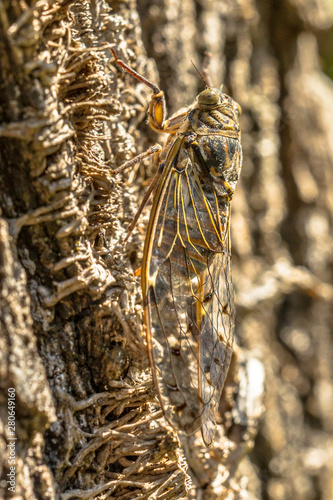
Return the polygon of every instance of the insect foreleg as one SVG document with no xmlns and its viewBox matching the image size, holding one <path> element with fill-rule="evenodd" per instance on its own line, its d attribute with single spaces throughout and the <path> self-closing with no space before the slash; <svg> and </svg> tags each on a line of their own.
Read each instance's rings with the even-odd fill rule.
<svg viewBox="0 0 333 500">
<path fill-rule="evenodd" d="M 167 113 L 165 101 L 164 92 L 157 86 L 131 68 L 124 62 L 118 58 L 114 50 L 110 49 L 114 55 L 116 64 L 137 79 L 146 85 L 153 91 L 148 110 L 148 121 L 151 127 L 158 132 L 162 132 L 170 134 L 174 134 L 178 129 L 187 113 L 186 109 L 168 119 L 167 118 Z"/>
<path fill-rule="evenodd" d="M 167 114 L 165 101 L 164 92 L 157 86 L 128 66 L 128 65 L 118 58 L 114 50 L 112 48 L 111 50 L 115 58 L 115 61 L 117 65 L 125 70 L 135 78 L 143 83 L 149 87 L 153 92 L 150 103 L 148 111 L 148 119 L 150 126 L 154 129 L 159 132 L 164 131 L 164 126 L 166 123 L 166 118 Z"/>
</svg>

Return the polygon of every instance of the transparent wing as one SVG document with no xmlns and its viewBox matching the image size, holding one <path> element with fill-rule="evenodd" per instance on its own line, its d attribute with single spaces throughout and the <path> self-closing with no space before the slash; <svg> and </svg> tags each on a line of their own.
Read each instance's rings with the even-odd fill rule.
<svg viewBox="0 0 333 500">
<path fill-rule="evenodd" d="M 200 354 L 199 365 L 200 382 L 199 391 L 199 403 L 202 426 L 202 434 L 205 444 L 209 446 L 213 442 L 215 430 L 215 414 L 231 361 L 234 331 L 234 311 L 233 288 L 231 278 L 230 256 L 222 253 L 214 256 L 213 261 L 203 276 L 203 287 L 204 299 L 201 303 L 200 342 L 199 350 Z"/>
<path fill-rule="evenodd" d="M 163 410 L 170 424 L 190 434 L 202 427 L 203 439 L 208 446 L 213 440 L 215 425 L 215 410 L 219 400 L 230 362 L 233 341 L 234 321 L 233 292 L 231 280 L 228 233 L 229 203 L 218 202 L 213 186 L 199 178 L 198 170 L 190 156 L 178 145 L 178 152 L 173 154 L 177 170 L 171 164 L 164 174 L 155 196 L 145 244 L 142 279 L 149 354 L 155 383 Z"/>
</svg>

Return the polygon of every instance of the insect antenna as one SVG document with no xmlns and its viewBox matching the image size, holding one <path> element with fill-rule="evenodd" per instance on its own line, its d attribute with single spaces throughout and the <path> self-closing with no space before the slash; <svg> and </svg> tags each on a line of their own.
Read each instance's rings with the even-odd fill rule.
<svg viewBox="0 0 333 500">
<path fill-rule="evenodd" d="M 204 53 L 203 76 L 207 86 L 209 87 L 213 87 L 209 73 L 209 71 L 208 69 L 210 61 L 212 57 L 212 55 L 210 52 L 206 51 Z"/>
<path fill-rule="evenodd" d="M 204 81 L 205 85 L 206 88 L 210 86 L 206 80 L 205 76 L 208 76 L 201 73 L 200 72 L 192 60 L 191 61 L 191 62 L 194 68 L 197 72 L 203 81 Z"/>
</svg>

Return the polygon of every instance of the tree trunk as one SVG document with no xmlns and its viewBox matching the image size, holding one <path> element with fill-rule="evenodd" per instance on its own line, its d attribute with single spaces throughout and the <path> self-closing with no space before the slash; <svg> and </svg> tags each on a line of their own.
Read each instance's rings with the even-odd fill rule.
<svg viewBox="0 0 333 500">
<path fill-rule="evenodd" d="M 329 61 L 329 41 L 333 41 L 333 13 L 325 0 L 251 1 L 205 0 L 159 0 L 93 1 L 55 0 L 22 2 L 0 1 L 0 159 L 0 329 L 0 419 L 0 498 L 45 499 L 95 498 L 140 499 L 214 499 L 329 500 L 333 497 L 332 450 L 333 382 L 332 300 L 333 128 L 333 83 L 321 70 L 320 59 Z M 221 403 L 216 443 L 207 451 L 199 435 L 183 438 L 167 425 L 156 399 L 146 351 L 138 273 L 149 212 L 149 203 L 127 244 L 123 240 L 153 172 L 149 160 L 116 177 L 110 171 L 162 139 L 143 122 L 151 91 L 115 66 L 111 46 L 124 61 L 164 89 L 170 114 L 191 103 L 204 84 L 190 62 L 202 69 L 205 50 L 211 51 L 210 72 L 215 87 L 221 85 L 242 107 L 243 170 L 232 208 L 233 275 L 236 291 L 236 349 Z M 262 400 L 264 372 L 266 394 Z"/>
</svg>

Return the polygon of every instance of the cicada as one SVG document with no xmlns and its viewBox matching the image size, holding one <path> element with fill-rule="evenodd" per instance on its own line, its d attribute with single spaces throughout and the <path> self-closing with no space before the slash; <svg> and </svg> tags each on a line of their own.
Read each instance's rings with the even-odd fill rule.
<svg viewBox="0 0 333 500">
<path fill-rule="evenodd" d="M 191 105 L 167 119 L 164 92 L 120 60 L 113 51 L 117 65 L 148 86 L 153 92 L 148 111 L 148 122 L 154 130 L 168 134 L 168 139 L 163 147 L 156 145 L 115 171 L 117 173 L 150 154 L 154 154 L 157 173 L 140 209 L 139 214 L 150 193 L 155 192 L 145 240 L 142 268 L 142 291 L 149 358 L 157 394 L 166 419 L 175 428 L 191 435 L 200 428 L 205 446 L 210 446 L 214 439 L 216 424 L 216 412 L 229 367 L 233 349 L 234 325 L 234 300 L 231 274 L 230 205 L 240 173 L 242 161 L 241 136 L 239 123 L 240 107 L 231 97 L 208 84 Z"/>
</svg>

